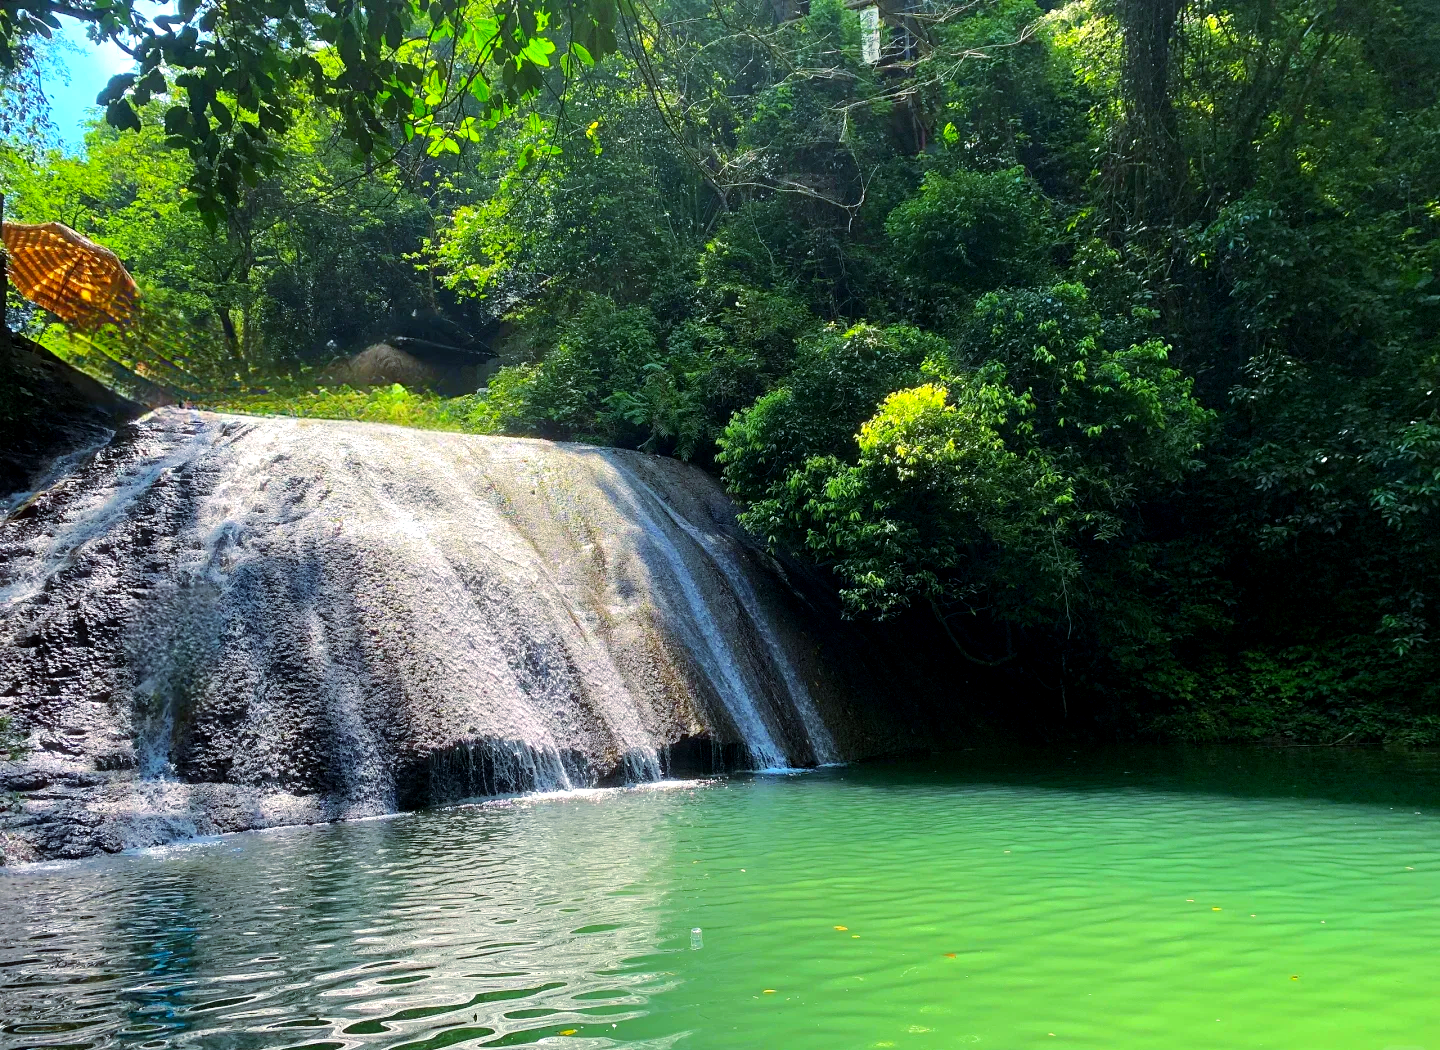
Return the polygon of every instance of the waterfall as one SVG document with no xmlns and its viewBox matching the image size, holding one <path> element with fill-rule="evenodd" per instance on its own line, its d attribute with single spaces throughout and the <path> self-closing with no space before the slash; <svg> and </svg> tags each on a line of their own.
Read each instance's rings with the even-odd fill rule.
<svg viewBox="0 0 1440 1050">
<path fill-rule="evenodd" d="M 716 624 L 709 599 L 702 594 L 696 577 L 663 527 L 644 500 L 633 498 L 626 504 L 636 520 L 644 523 L 648 535 L 662 554 L 684 599 L 688 616 L 685 622 L 692 650 L 698 655 L 710 681 L 721 697 L 755 762 L 762 770 L 777 770 L 789 768 L 789 760 L 775 741 L 760 712 L 760 705 L 745 678 L 725 635 Z M 669 507 L 644 484 L 636 479 L 634 483 L 678 525 L 680 520 Z M 687 525 L 681 529 L 693 539 L 699 535 Z"/>
<path fill-rule="evenodd" d="M 837 760 L 838 751 L 792 656 L 778 583 L 736 537 L 732 509 L 713 479 L 697 469 L 642 454 L 523 439 L 490 438 L 329 421 L 243 418 L 167 409 L 144 418 L 0 525 L 0 715 L 15 715 L 43 759 L 152 783 L 229 785 L 259 798 L 327 798 L 334 813 L 372 812 L 474 795 L 659 779 L 662 753 L 685 740 L 739 749 L 757 769 Z"/>
<path fill-rule="evenodd" d="M 841 760 L 835 742 L 819 713 L 808 689 L 781 642 L 769 615 L 763 607 L 745 571 L 730 550 L 726 537 L 706 533 L 682 517 L 643 481 L 636 481 L 652 501 L 660 507 L 673 523 L 705 551 L 724 574 L 728 583 L 762 639 L 775 669 L 780 675 L 790 699 L 803 723 L 808 741 L 818 764 L 836 764 Z"/>
</svg>

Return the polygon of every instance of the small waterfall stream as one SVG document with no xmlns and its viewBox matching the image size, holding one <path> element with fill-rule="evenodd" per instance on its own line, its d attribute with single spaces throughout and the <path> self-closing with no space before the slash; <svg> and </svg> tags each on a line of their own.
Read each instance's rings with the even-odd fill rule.
<svg viewBox="0 0 1440 1050">
<path fill-rule="evenodd" d="M 643 522 L 649 538 L 661 553 L 684 600 L 687 615 L 681 622 L 693 653 L 697 656 L 711 684 L 722 699 L 754 762 L 762 770 L 776 770 L 789 768 L 789 760 L 774 738 L 760 713 L 760 706 L 744 676 L 727 637 L 716 622 L 709 599 L 701 590 L 698 579 L 687 564 L 659 518 L 654 515 L 648 504 L 653 502 L 661 507 L 669 520 L 678 524 L 681 519 L 643 482 L 636 480 L 634 485 L 649 498 L 631 498 L 626 505 L 636 521 Z M 693 539 L 695 534 L 682 527 L 682 531 Z"/>
<path fill-rule="evenodd" d="M 783 680 L 787 694 L 803 723 L 809 743 L 818 764 L 837 764 L 840 760 L 835 741 L 820 716 L 810 692 L 781 643 L 770 617 L 764 609 L 743 568 L 730 551 L 724 538 L 705 533 L 682 517 L 647 485 L 639 483 L 654 504 L 659 506 L 671 521 L 707 553 L 724 574 L 729 585 L 764 642 L 773 664 Z"/>
<path fill-rule="evenodd" d="M 839 754 L 779 622 L 783 586 L 738 543 L 731 505 L 707 474 L 671 461 L 616 450 L 335 422 L 229 417 L 171 409 L 145 418 L 0 524 L 0 710 L 29 730 L 39 759 L 154 784 L 229 785 L 260 811 L 276 796 L 325 799 L 331 815 L 371 812 L 492 792 L 544 790 L 659 779 L 669 749 L 689 741 L 739 747 L 753 769 L 837 761 Z"/>
</svg>

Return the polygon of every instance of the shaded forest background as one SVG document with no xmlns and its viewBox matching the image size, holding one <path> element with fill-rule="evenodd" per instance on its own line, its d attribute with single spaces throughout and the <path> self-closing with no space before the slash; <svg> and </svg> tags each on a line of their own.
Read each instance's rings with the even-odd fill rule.
<svg viewBox="0 0 1440 1050">
<path fill-rule="evenodd" d="M 150 320 L 143 338 L 78 337 L 13 303 L 32 337 L 118 387 L 229 409 L 335 416 L 618 445 L 687 459 L 717 473 L 744 508 L 743 523 L 781 556 L 821 568 L 854 618 L 888 620 L 958 658 L 1018 725 L 1080 735 L 1440 743 L 1440 396 L 1440 1 L 1082 0 L 1047 9 L 1027 0 L 918 5 L 889 15 L 881 63 L 863 62 L 860 14 L 836 0 L 813 0 L 804 11 L 741 0 L 668 0 L 621 10 L 613 53 L 597 62 L 543 61 L 535 91 L 499 115 L 458 100 L 447 137 L 394 135 L 381 151 L 357 152 L 341 112 L 295 85 L 269 102 L 289 115 L 264 162 L 217 208 L 197 207 L 195 157 L 178 146 L 172 105 L 194 87 L 162 82 L 125 131 L 97 121 L 77 156 L 51 146 L 27 79 L 53 59 L 41 47 L 6 81 L 0 171 L 9 219 L 64 222 L 118 252 L 141 283 Z M 396 333 L 497 355 L 478 392 L 445 398 L 419 384 L 358 384 L 334 363 Z"/>
</svg>

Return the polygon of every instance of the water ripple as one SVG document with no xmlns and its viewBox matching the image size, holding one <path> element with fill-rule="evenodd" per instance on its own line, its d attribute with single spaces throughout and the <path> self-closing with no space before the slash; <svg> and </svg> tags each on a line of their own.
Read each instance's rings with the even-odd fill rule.
<svg viewBox="0 0 1440 1050">
<path fill-rule="evenodd" d="M 462 807 L 391 820 L 263 833 L 76 864 L 0 872 L 0 1047 L 211 1047 L 258 1050 L 523 1046 L 828 1050 L 835 1048 L 1074 1047 L 1114 1050 L 1325 1046 L 1329 1050 L 1440 1046 L 1433 990 L 1440 978 L 1440 791 L 1434 768 L 1408 759 L 1315 758 L 1304 777 L 1291 760 L 1252 754 L 1243 775 L 1182 768 L 1128 752 L 1113 764 L 928 763 L 828 771 L 803 778 L 738 780 L 678 791 L 623 792 Z M 690 950 L 691 928 L 702 928 L 703 949 Z"/>
</svg>

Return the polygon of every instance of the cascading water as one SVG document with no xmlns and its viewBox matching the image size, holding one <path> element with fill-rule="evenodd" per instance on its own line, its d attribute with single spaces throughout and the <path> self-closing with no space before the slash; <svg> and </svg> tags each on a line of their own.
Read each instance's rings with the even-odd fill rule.
<svg viewBox="0 0 1440 1050">
<path fill-rule="evenodd" d="M 582 446 L 426 432 L 364 424 L 228 417 L 171 409 L 135 423 L 91 461 L 23 505 L 0 528 L 0 712 L 31 734 L 33 768 L 83 777 L 109 773 L 104 804 L 119 813 L 138 790 L 163 827 L 153 839 L 186 832 L 184 811 L 200 792 L 236 826 L 360 814 L 484 793 L 556 789 L 659 778 L 666 749 L 687 739 L 737 745 L 755 768 L 837 760 L 837 751 L 777 624 L 776 583 L 736 539 L 732 508 L 709 476 L 671 460 Z"/>
<path fill-rule="evenodd" d="M 661 553 L 683 598 L 687 615 L 681 620 L 693 652 L 697 655 L 711 684 L 721 696 L 755 763 L 762 769 L 788 769 L 789 761 L 776 742 L 760 713 L 759 705 L 724 634 L 717 625 L 710 603 L 701 591 L 699 583 L 659 518 L 654 515 L 638 493 L 628 493 L 627 509 L 636 521 L 644 523 L 647 535 Z M 634 485 L 652 500 L 660 504 L 672 521 L 678 520 L 644 483 L 636 480 Z"/>
<path fill-rule="evenodd" d="M 724 537 L 705 533 L 682 517 L 647 485 L 640 483 L 654 504 L 658 505 L 671 521 L 707 553 L 721 570 L 763 641 L 775 667 L 782 677 L 788 695 L 803 723 L 807 738 L 819 765 L 839 764 L 840 756 L 834 740 L 815 706 L 814 700 L 784 648 L 745 571 L 729 549 L 729 541 Z"/>
</svg>

